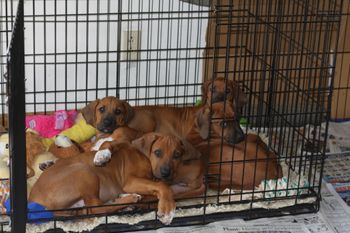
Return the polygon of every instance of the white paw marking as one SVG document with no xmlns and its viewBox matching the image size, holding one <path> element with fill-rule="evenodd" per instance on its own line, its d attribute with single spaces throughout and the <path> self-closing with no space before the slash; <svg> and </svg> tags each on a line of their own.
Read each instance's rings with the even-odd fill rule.
<svg viewBox="0 0 350 233">
<path fill-rule="evenodd" d="M 109 137 L 108 137 L 106 138 L 105 138 L 98 140 L 95 144 L 91 149 L 91 151 L 98 151 L 103 144 L 105 142 L 109 142 L 113 141 L 113 138 Z"/>
<path fill-rule="evenodd" d="M 139 201 L 142 199 L 142 196 L 138 194 L 134 193 L 122 193 L 124 194 L 119 194 L 119 198 L 127 197 L 128 196 L 132 196 L 136 198 L 138 202 Z"/>
<path fill-rule="evenodd" d="M 67 137 L 63 135 L 58 135 L 57 137 L 56 135 L 55 141 L 55 145 L 61 147 L 65 148 L 69 147 L 73 145 L 72 141 Z"/>
<path fill-rule="evenodd" d="M 94 163 L 96 166 L 100 166 L 104 164 L 110 160 L 111 158 L 111 151 L 109 149 L 105 149 L 103 150 L 97 151 L 94 158 Z"/>
<path fill-rule="evenodd" d="M 167 225 L 171 224 L 172 221 L 175 216 L 175 210 L 170 211 L 168 214 L 159 214 L 158 212 L 158 217 L 161 222 L 165 225 Z"/>
<path fill-rule="evenodd" d="M 70 208 L 80 208 L 85 206 L 85 204 L 84 200 L 79 200 L 79 201 L 72 205 Z"/>
</svg>

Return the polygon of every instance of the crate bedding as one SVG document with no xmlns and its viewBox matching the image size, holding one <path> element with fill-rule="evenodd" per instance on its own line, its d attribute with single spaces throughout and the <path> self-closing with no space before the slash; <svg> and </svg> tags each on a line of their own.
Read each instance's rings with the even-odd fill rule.
<svg viewBox="0 0 350 233">
<path fill-rule="evenodd" d="M 300 176 L 294 172 L 289 171 L 289 179 L 285 176 L 277 180 L 272 180 L 262 181 L 258 187 L 254 191 L 257 193 L 251 194 L 252 190 L 244 190 L 242 194 L 239 190 L 234 190 L 226 189 L 221 193 L 226 195 L 219 197 L 219 203 L 223 203 L 231 201 L 249 200 L 260 198 L 263 198 L 263 192 L 258 192 L 263 190 L 271 192 L 265 192 L 265 197 L 288 197 L 307 193 L 308 182 L 305 176 Z M 241 211 L 253 208 L 275 209 L 295 205 L 296 201 L 299 204 L 312 203 L 317 199 L 313 197 L 302 198 L 302 197 L 287 199 L 288 200 L 250 202 L 243 204 L 227 204 L 217 205 L 217 200 L 215 196 L 218 192 L 214 190 L 208 190 L 208 195 L 212 195 L 215 197 L 208 197 L 206 211 L 207 214 L 223 212 Z M 93 229 L 99 225 L 105 223 L 106 219 L 105 217 L 94 217 L 87 220 L 56 221 L 56 227 L 68 231 L 80 232 Z M 143 221 L 154 220 L 155 216 L 155 211 L 142 214 L 128 214 L 108 217 L 108 223 L 117 223 L 133 225 Z M 182 209 L 181 207 L 203 203 L 201 199 L 193 199 L 191 200 L 181 201 L 177 203 L 176 217 L 199 216 L 203 214 L 203 207 L 197 208 Z M 43 232 L 55 227 L 53 222 L 46 222 L 48 223 L 36 224 L 32 223 L 27 225 L 27 232 Z M 284 175 L 288 173 L 288 165 L 282 162 L 281 164 Z M 10 219 L 6 216 L 2 216 L 2 221 L 7 221 Z M 10 230 L 9 226 L 4 226 L 4 230 Z M 280 191 L 281 189 L 286 189 L 288 184 L 288 191 Z M 298 182 L 300 182 L 299 189 L 292 189 L 298 187 Z M 277 188 L 279 191 L 274 191 L 277 183 Z M 306 189 L 300 188 L 302 186 Z"/>
<path fill-rule="evenodd" d="M 218 192 L 214 190 L 208 190 L 207 195 L 213 197 L 207 197 L 206 201 L 208 205 L 206 208 L 206 214 L 222 212 L 240 211 L 252 208 L 256 208 L 275 209 L 294 205 L 296 202 L 300 204 L 305 203 L 312 203 L 317 199 L 313 197 L 301 198 L 299 195 L 308 193 L 308 189 L 309 183 L 304 175 L 299 175 L 295 172 L 290 170 L 289 166 L 285 162 L 280 162 L 283 172 L 283 177 L 277 180 L 263 180 L 255 189 L 253 195 L 252 190 L 243 190 L 242 194 L 240 190 L 233 190 L 227 189 L 222 192 L 223 196 L 220 196 L 219 203 L 224 203 L 245 200 L 250 200 L 263 198 L 284 197 L 289 197 L 298 195 L 298 198 L 286 199 L 288 200 L 250 202 L 243 204 L 227 204 L 217 205 L 217 196 Z M 56 227 L 61 228 L 65 231 L 71 231 L 80 232 L 86 230 L 91 230 L 97 226 L 106 222 L 105 217 L 95 217 L 88 220 L 79 221 L 75 220 L 71 221 L 56 221 Z M 155 211 L 142 214 L 128 214 L 108 217 L 108 223 L 113 223 L 136 224 L 142 221 L 154 220 L 155 216 Z M 203 207 L 199 208 L 190 208 L 182 209 L 181 207 L 193 205 L 203 204 L 203 199 L 199 198 L 177 202 L 176 217 L 194 216 L 203 214 Z M 27 223 L 27 232 L 42 232 L 50 229 L 54 227 L 53 222 L 41 223 L 43 224 Z M 28 180 L 28 185 L 32 186 L 39 177 L 41 173 L 37 168 L 36 175 Z M 3 202 L 8 196 L 8 187 L 5 186 L 5 192 L 0 192 Z M 50 153 L 46 152 L 44 157 L 38 157 L 37 163 L 43 162 L 43 159 L 50 157 Z M 259 135 L 266 144 L 269 138 L 265 135 Z M 0 221 L 9 221 L 8 217 L 3 215 Z M 246 130 L 246 132 L 256 134 L 256 130 Z M 5 230 L 10 230 L 9 226 L 5 225 Z M 37 218 L 37 215 L 31 215 L 32 218 Z M 37 208 L 37 205 L 31 205 Z M 2 209 L 3 213 L 6 210 Z"/>
</svg>

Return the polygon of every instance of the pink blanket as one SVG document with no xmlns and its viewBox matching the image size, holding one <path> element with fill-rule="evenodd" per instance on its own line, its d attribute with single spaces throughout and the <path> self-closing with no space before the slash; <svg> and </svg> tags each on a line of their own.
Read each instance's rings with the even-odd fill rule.
<svg viewBox="0 0 350 233">
<path fill-rule="evenodd" d="M 58 134 L 64 130 L 71 127 L 74 123 L 77 115 L 77 111 L 75 110 L 66 111 L 64 110 L 60 110 L 51 115 L 38 115 L 26 116 L 26 127 L 34 130 L 38 132 L 41 136 L 46 138 L 50 138 Z"/>
</svg>

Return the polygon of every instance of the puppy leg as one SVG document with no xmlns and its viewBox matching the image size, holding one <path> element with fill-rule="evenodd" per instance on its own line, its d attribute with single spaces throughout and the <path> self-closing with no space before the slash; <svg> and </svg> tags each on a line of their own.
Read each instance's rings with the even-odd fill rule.
<svg viewBox="0 0 350 233">
<path fill-rule="evenodd" d="M 87 197 L 83 198 L 83 202 L 85 203 L 86 208 L 80 208 L 76 210 L 72 209 L 73 210 L 69 210 L 59 211 L 55 212 L 55 216 L 63 217 L 72 216 L 78 216 L 83 215 L 96 214 L 113 213 L 128 207 L 132 204 L 138 202 L 141 198 L 141 196 L 137 194 L 127 194 L 129 195 L 122 196 L 115 199 L 107 205 L 103 205 L 105 204 L 96 196 Z M 89 206 L 93 206 L 94 207 L 89 207 Z"/>
<path fill-rule="evenodd" d="M 131 194 L 121 195 L 108 204 L 111 204 L 109 205 L 103 205 L 103 204 L 100 199 L 95 197 L 91 198 L 84 198 L 84 200 L 87 206 L 101 206 L 99 207 L 94 207 L 88 208 L 88 213 L 91 214 L 95 214 L 112 213 L 130 206 L 132 204 L 137 202 L 141 200 L 141 196 L 137 194 L 133 193 Z"/>
<path fill-rule="evenodd" d="M 118 145 L 121 144 L 117 142 L 111 137 L 107 137 L 109 138 L 104 138 L 97 141 L 95 145 L 91 148 L 91 151 L 97 151 L 94 158 L 94 164 L 97 166 L 101 166 L 106 163 L 111 159 L 111 153 L 118 150 Z"/>
<path fill-rule="evenodd" d="M 93 161 L 96 166 L 101 166 L 109 161 L 110 161 L 112 153 L 111 152 L 109 149 L 103 149 L 105 150 L 100 150 L 96 152 L 94 159 L 94 161 Z"/>
<path fill-rule="evenodd" d="M 108 138 L 103 138 L 97 141 L 93 147 L 92 146 L 91 151 L 99 151 L 101 146 L 106 142 L 110 142 L 114 140 L 113 139 L 112 137 L 106 137 Z"/>
<path fill-rule="evenodd" d="M 157 196 L 158 200 L 158 210 L 157 215 L 159 219 L 163 224 L 168 225 L 171 223 L 175 215 L 175 210 L 176 204 L 174 200 L 172 191 L 165 183 L 161 182 L 155 182 L 147 179 L 134 177 L 130 177 L 126 181 L 123 190 L 129 193 L 138 193 L 142 195 L 153 195 Z"/>
<path fill-rule="evenodd" d="M 188 186 L 176 185 L 172 185 L 171 188 L 173 191 L 175 199 L 191 198 L 195 197 L 199 197 L 204 194 L 205 189 L 205 185 L 203 184 L 200 185 L 200 186 L 196 188 Z"/>
</svg>

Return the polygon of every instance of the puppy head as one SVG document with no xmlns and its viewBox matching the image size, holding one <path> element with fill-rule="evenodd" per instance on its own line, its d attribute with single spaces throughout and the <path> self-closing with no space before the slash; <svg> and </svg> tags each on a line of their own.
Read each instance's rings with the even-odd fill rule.
<svg viewBox="0 0 350 233">
<path fill-rule="evenodd" d="M 151 165 L 153 174 L 156 178 L 169 181 L 176 175 L 177 168 L 183 159 L 185 152 L 185 148 L 181 140 L 175 136 L 156 134 L 158 133 L 148 133 L 140 138 L 133 141 L 132 143 L 137 149 L 143 153 L 149 158 Z"/>
<path fill-rule="evenodd" d="M 200 109 L 196 114 L 195 126 L 197 131 L 203 139 L 208 139 L 209 135 L 209 130 L 211 138 L 223 138 L 226 143 L 233 145 L 238 143 L 244 140 L 244 134 L 242 130 L 236 117 L 231 104 L 222 102 L 212 104 L 212 111 L 210 111 L 210 106 L 205 106 Z M 210 117 L 211 119 L 211 125 L 210 122 Z M 208 129 L 210 125 L 210 130 Z"/>
<path fill-rule="evenodd" d="M 117 128 L 121 126 L 126 126 L 133 116 L 134 115 L 132 107 L 125 101 L 119 99 L 115 97 L 104 97 L 106 98 L 96 100 L 90 103 L 85 107 L 81 111 L 87 123 L 95 127 L 98 131 L 106 133 L 111 133 Z"/>
<path fill-rule="evenodd" d="M 240 108 L 247 103 L 247 98 L 245 94 L 241 89 L 237 83 L 232 80 L 226 79 L 226 86 L 225 83 L 225 78 L 221 77 L 217 77 L 216 79 L 212 80 L 207 80 L 202 86 L 202 99 L 204 104 L 207 104 L 221 102 L 225 100 L 225 95 L 227 101 L 233 103 L 235 111 L 240 110 Z"/>
</svg>

